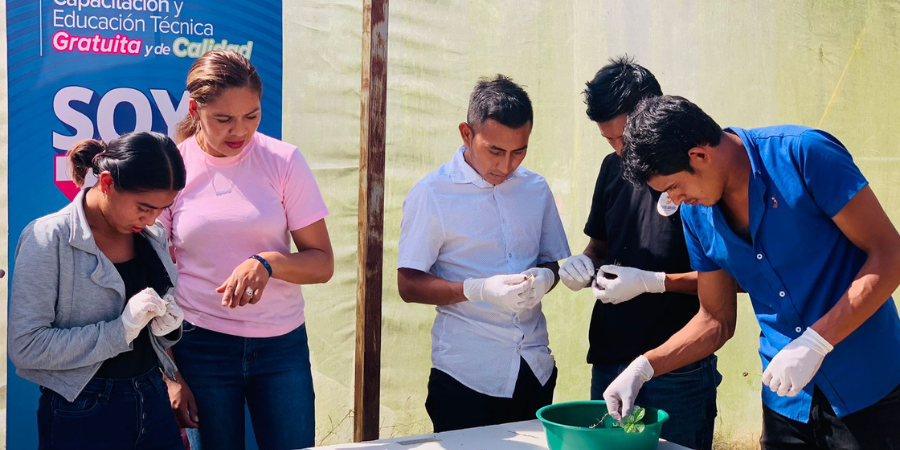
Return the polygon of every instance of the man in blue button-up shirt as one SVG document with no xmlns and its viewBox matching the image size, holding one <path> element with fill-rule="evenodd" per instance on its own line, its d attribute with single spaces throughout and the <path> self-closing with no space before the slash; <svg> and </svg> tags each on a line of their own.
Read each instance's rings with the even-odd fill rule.
<svg viewBox="0 0 900 450">
<path fill-rule="evenodd" d="M 697 106 L 680 97 L 666 96 L 643 101 L 627 121 L 624 156 L 625 178 L 668 194 L 677 203 L 684 203 L 682 216 L 692 267 L 697 270 L 701 311 L 665 344 L 638 357 L 603 394 L 615 416 L 632 410 L 634 397 L 646 380 L 711 354 L 733 335 L 736 316 L 736 282 L 749 293 L 761 329 L 760 354 L 764 365 L 762 449 L 813 448 L 840 449 L 900 449 L 900 318 L 890 294 L 900 285 L 900 237 L 846 148 L 829 133 L 796 125 L 755 129 L 721 128 Z"/>
</svg>

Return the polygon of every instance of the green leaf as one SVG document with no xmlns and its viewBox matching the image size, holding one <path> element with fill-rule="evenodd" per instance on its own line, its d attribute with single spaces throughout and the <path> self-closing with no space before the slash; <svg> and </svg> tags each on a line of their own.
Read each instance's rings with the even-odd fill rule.
<svg viewBox="0 0 900 450">
<path fill-rule="evenodd" d="M 645 416 L 645 412 L 644 408 L 639 408 L 633 413 L 634 418 L 634 422 L 638 422 L 642 420 Z"/>
<path fill-rule="evenodd" d="M 644 431 L 645 425 L 642 423 L 638 423 L 634 424 L 633 432 L 637 433 L 641 433 Z"/>
<path fill-rule="evenodd" d="M 633 415 L 627 415 L 622 418 L 622 422 L 624 425 L 633 424 L 635 421 L 635 419 Z"/>
</svg>

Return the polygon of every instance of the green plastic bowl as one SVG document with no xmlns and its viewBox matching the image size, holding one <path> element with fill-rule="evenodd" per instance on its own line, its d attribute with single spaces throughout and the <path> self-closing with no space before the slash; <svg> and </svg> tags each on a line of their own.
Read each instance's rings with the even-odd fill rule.
<svg viewBox="0 0 900 450">
<path fill-rule="evenodd" d="M 645 425 L 644 432 L 626 434 L 622 428 L 589 427 L 599 422 L 607 412 L 605 401 L 574 401 L 549 405 L 538 410 L 537 416 L 542 422 L 546 432 L 549 450 L 657 450 L 662 425 L 669 417 L 665 411 L 654 408 L 645 408 L 645 415 L 642 421 Z M 609 426 L 616 421 L 608 416 L 604 420 L 604 425 Z"/>
</svg>

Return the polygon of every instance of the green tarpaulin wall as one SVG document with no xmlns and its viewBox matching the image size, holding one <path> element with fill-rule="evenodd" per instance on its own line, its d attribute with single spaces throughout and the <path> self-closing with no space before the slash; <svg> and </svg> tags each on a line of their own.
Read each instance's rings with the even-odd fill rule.
<svg viewBox="0 0 900 450">
<path fill-rule="evenodd" d="M 535 125 L 525 166 L 546 176 L 555 195 L 573 253 L 580 253 L 587 241 L 582 231 L 600 161 L 611 151 L 594 124 L 586 118 L 581 93 L 585 83 L 608 58 L 627 53 L 655 73 L 666 93 L 685 96 L 701 106 L 722 125 L 750 127 L 789 123 L 825 128 L 839 138 L 850 150 L 893 221 L 900 224 L 900 149 L 895 142 L 900 110 L 900 1 L 778 1 L 500 0 L 393 0 L 390 4 L 384 248 L 384 310 L 381 415 L 381 437 L 417 434 L 431 431 L 424 404 L 430 359 L 430 328 L 435 312 L 428 306 L 403 304 L 396 289 L 396 257 L 402 200 L 413 183 L 446 161 L 461 143 L 456 126 L 465 117 L 468 95 L 478 77 L 502 73 L 525 85 L 535 106 Z M 284 139 L 298 146 L 311 164 L 332 214 L 327 221 L 337 259 L 336 277 L 326 285 L 305 288 L 317 401 L 317 442 L 332 444 L 352 440 L 353 370 L 355 319 L 362 1 L 301 0 L 284 2 Z M 717 353 L 724 380 L 719 389 L 719 439 L 753 441 L 760 431 L 759 378 L 741 376 L 742 371 L 759 372 L 758 327 L 746 296 L 741 296 L 737 335 Z M 588 325 L 593 299 L 588 292 L 573 293 L 560 287 L 544 298 L 552 349 L 560 369 L 555 401 L 588 398 L 590 371 L 585 361 Z M 2 176 L 6 180 L 6 105 L 4 101 Z M 0 193 L 1 216 L 6 218 L 6 190 Z M 14 195 L 23 195 L 23 187 L 9 187 Z M 6 283 L 0 289 L 5 309 Z M 6 240 L 5 218 L 0 229 Z M 2 57 L 5 80 L 5 44 Z"/>
</svg>

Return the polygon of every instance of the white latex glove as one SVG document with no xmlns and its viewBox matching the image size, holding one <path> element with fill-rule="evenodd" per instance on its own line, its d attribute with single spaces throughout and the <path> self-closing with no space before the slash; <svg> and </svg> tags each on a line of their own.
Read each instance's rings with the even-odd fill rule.
<svg viewBox="0 0 900 450">
<path fill-rule="evenodd" d="M 540 303 L 543 297 L 550 289 L 553 285 L 555 278 L 553 271 L 547 268 L 535 267 L 521 273 L 527 277 L 532 277 L 533 279 L 531 286 L 524 294 L 526 299 L 524 308 L 529 309 L 535 307 Z"/>
<path fill-rule="evenodd" d="M 592 285 L 592 289 L 596 298 L 604 303 L 617 304 L 631 299 L 643 293 L 660 293 L 665 292 L 665 272 L 651 272 L 629 267 L 613 265 L 603 265 L 600 269 Z M 616 275 L 615 279 L 604 278 L 605 273 Z"/>
<path fill-rule="evenodd" d="M 762 382 L 778 395 L 792 397 L 797 395 L 811 380 L 820 367 L 825 356 L 833 350 L 833 346 L 811 328 L 807 328 L 805 332 L 778 352 L 769 364 L 763 374 Z"/>
<path fill-rule="evenodd" d="M 560 279 L 571 291 L 578 291 L 588 286 L 594 278 L 595 270 L 592 260 L 586 255 L 582 254 L 569 257 L 559 270 Z"/>
<path fill-rule="evenodd" d="M 179 328 L 183 322 L 184 314 L 182 310 L 176 303 L 174 295 L 166 294 L 163 299 L 166 305 L 165 314 L 154 318 L 150 321 L 151 333 L 157 336 L 164 336 Z"/>
<path fill-rule="evenodd" d="M 486 278 L 469 278 L 464 281 L 464 295 L 468 300 L 478 302 L 488 302 L 499 310 L 514 313 L 521 311 L 525 306 L 525 293 L 531 286 L 534 281 L 521 274 L 511 274 L 509 275 L 497 275 Z"/>
<path fill-rule="evenodd" d="M 155 317 L 164 314 L 166 310 L 165 302 L 153 289 L 148 287 L 134 295 L 129 299 L 121 316 L 125 331 L 126 342 L 131 343 L 139 334 L 142 329 Z"/>
<path fill-rule="evenodd" d="M 617 421 L 621 421 L 622 416 L 632 414 L 635 409 L 634 402 L 643 384 L 653 378 L 654 370 L 647 358 L 642 355 L 634 360 L 607 388 L 603 394 L 610 416 Z"/>
</svg>

